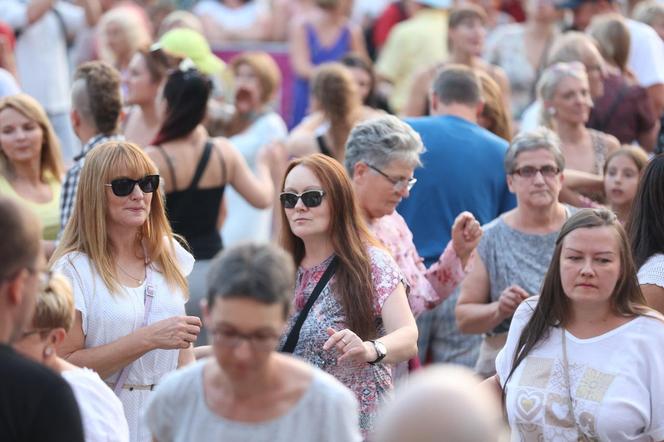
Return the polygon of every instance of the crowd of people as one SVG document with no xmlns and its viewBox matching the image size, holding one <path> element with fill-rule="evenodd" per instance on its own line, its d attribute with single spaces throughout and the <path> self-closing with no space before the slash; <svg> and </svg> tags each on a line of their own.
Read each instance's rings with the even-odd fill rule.
<svg viewBox="0 0 664 442">
<path fill-rule="evenodd" d="M 664 3 L 657 0 L 123 0 L 1 0 L 0 9 L 0 319 L 0 441 L 409 441 L 492 442 L 532 440 L 664 441 Z"/>
</svg>

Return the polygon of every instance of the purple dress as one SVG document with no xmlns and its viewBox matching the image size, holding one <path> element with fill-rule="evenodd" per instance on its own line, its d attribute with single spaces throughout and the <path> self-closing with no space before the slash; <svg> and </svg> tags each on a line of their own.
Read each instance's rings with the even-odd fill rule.
<svg viewBox="0 0 664 442">
<path fill-rule="evenodd" d="M 332 46 L 326 47 L 322 46 L 318 39 L 315 29 L 311 24 L 307 23 L 305 27 L 312 65 L 316 66 L 326 62 L 336 61 L 342 58 L 346 53 L 350 51 L 351 37 L 350 30 L 348 26 L 343 27 L 339 36 L 336 41 Z M 301 77 L 296 77 L 294 87 L 294 104 L 292 118 L 289 129 L 299 124 L 306 114 L 309 102 L 309 81 Z"/>
</svg>

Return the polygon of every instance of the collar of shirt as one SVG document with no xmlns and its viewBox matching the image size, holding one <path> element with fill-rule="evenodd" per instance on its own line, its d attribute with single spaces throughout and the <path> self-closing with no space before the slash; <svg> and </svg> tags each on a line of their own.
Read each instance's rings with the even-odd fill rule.
<svg viewBox="0 0 664 442">
<path fill-rule="evenodd" d="M 107 134 L 98 134 L 93 137 L 84 145 L 81 153 L 75 157 L 74 156 L 74 161 L 77 162 L 84 158 L 88 152 L 98 145 L 108 141 L 124 141 L 125 139 L 123 135 L 119 134 L 105 135 Z"/>
</svg>

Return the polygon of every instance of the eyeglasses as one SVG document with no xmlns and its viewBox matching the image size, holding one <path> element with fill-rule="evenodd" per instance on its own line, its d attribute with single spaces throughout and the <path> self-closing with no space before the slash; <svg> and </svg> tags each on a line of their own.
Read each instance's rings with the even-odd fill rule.
<svg viewBox="0 0 664 442">
<path fill-rule="evenodd" d="M 133 191 L 136 184 L 138 184 L 142 192 L 147 193 L 152 193 L 158 189 L 160 179 L 159 175 L 148 175 L 138 180 L 133 180 L 129 178 L 120 178 L 112 180 L 110 184 L 105 184 L 105 186 L 111 187 L 114 195 L 121 197 L 130 195 Z"/>
<path fill-rule="evenodd" d="M 276 344 L 279 338 L 275 335 L 255 334 L 249 335 L 227 330 L 213 330 L 211 333 L 216 343 L 225 348 L 237 348 L 245 339 L 250 345 L 254 351 L 258 351 L 265 352 L 274 350 L 276 348 Z"/>
<path fill-rule="evenodd" d="M 408 178 L 396 179 L 391 177 L 376 167 L 372 165 L 367 163 L 367 166 L 387 179 L 394 186 L 394 190 L 398 192 L 402 191 L 406 188 L 409 192 L 416 183 L 417 179 L 415 178 Z"/>
<path fill-rule="evenodd" d="M 299 199 L 301 199 L 304 205 L 308 208 L 312 208 L 320 206 L 325 192 L 322 190 L 309 190 L 299 194 L 291 192 L 282 192 L 280 195 L 280 200 L 284 208 L 291 209 L 295 207 Z"/>
<path fill-rule="evenodd" d="M 538 172 L 545 178 L 551 178 L 555 176 L 560 172 L 560 168 L 551 165 L 547 165 L 540 168 L 538 168 L 531 166 L 526 166 L 513 170 L 511 174 L 516 174 L 523 178 L 531 178 L 535 177 Z"/>
</svg>

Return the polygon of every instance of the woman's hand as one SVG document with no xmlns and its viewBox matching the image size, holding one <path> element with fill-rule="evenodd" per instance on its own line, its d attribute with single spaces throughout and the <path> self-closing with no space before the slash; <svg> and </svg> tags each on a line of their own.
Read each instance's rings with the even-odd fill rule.
<svg viewBox="0 0 664 442">
<path fill-rule="evenodd" d="M 465 211 L 456 217 L 455 221 L 452 228 L 452 245 L 457 255 L 462 262 L 464 268 L 470 255 L 477 246 L 483 233 L 480 225 L 471 212 Z"/>
<path fill-rule="evenodd" d="M 186 349 L 195 341 L 200 331 L 202 323 L 198 317 L 192 316 L 177 316 L 159 321 L 142 329 L 154 349 Z"/>
<path fill-rule="evenodd" d="M 502 291 L 496 305 L 496 314 L 501 321 L 512 316 L 521 303 L 530 296 L 524 289 L 517 285 L 511 285 Z"/>
<path fill-rule="evenodd" d="M 330 327 L 326 330 L 330 338 L 324 343 L 323 350 L 329 350 L 335 347 L 341 356 L 337 360 L 338 363 L 346 362 L 363 363 L 374 361 L 377 357 L 373 344 L 369 342 L 365 342 L 352 331 L 348 329 L 337 331 Z"/>
</svg>

